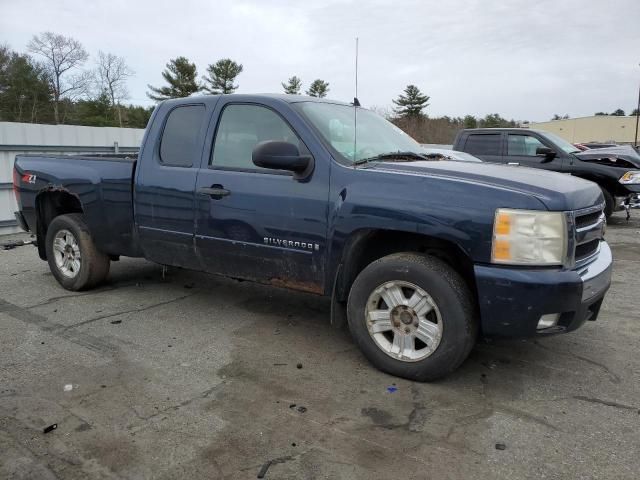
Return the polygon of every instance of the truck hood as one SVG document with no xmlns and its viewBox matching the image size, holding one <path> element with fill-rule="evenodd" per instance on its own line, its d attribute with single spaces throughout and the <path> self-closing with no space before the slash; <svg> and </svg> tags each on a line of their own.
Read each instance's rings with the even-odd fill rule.
<svg viewBox="0 0 640 480">
<path fill-rule="evenodd" d="M 640 168 L 640 155 L 632 146 L 626 145 L 625 146 L 591 149 L 574 154 L 579 158 L 584 161 L 595 163 L 602 165 L 630 169 L 636 169 Z"/>
<path fill-rule="evenodd" d="M 449 161 L 413 161 L 411 162 L 376 162 L 368 164 L 365 168 L 373 169 L 392 174 L 401 174 L 423 176 L 461 182 L 468 182 L 476 184 L 483 184 L 490 188 L 496 188 L 530 195 L 541 201 L 548 210 L 557 211 L 576 210 L 603 203 L 602 193 L 596 184 L 567 174 L 563 174 L 532 168 L 484 163 Z"/>
</svg>

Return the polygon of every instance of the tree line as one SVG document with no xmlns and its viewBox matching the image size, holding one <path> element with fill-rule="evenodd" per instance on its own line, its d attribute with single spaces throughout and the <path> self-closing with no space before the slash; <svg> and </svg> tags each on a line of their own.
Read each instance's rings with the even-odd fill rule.
<svg viewBox="0 0 640 480">
<path fill-rule="evenodd" d="M 8 121 L 36 123 L 74 124 L 96 126 L 111 126 L 144 128 L 153 109 L 124 103 L 128 99 L 127 80 L 135 74 L 128 66 L 123 58 L 113 54 L 99 51 L 91 66 L 87 66 L 90 56 L 80 42 L 72 38 L 50 32 L 45 32 L 34 36 L 28 44 L 28 54 L 13 51 L 7 45 L 0 46 L 0 121 Z"/>
<path fill-rule="evenodd" d="M 612 112 L 608 113 L 601 111 L 594 113 L 594 116 L 626 116 L 624 109 L 618 108 Z M 567 114 L 564 115 L 554 114 L 551 119 L 552 121 L 557 120 L 564 120 L 572 118 Z M 631 110 L 629 115 L 634 116 L 638 115 L 638 107 Z"/>
<path fill-rule="evenodd" d="M 519 127 L 520 123 L 512 119 L 508 120 L 497 113 L 489 114 L 482 118 L 478 118 L 472 115 L 467 115 L 463 117 L 452 117 L 446 116 L 433 118 L 424 113 L 429 104 L 430 97 L 422 93 L 416 85 L 408 85 L 404 90 L 393 102 L 395 106 L 390 112 L 386 111 L 380 112 L 385 117 L 420 143 L 451 144 L 460 129 L 465 128 Z"/>
<path fill-rule="evenodd" d="M 593 115 L 597 116 L 625 116 L 625 113 L 623 109 L 618 108 L 611 113 L 601 112 L 603 111 L 597 112 Z M 638 108 L 633 108 L 629 114 L 631 116 L 637 116 L 639 111 Z"/>
<path fill-rule="evenodd" d="M 89 54 L 78 40 L 50 32 L 34 35 L 28 45 L 28 53 L 20 53 L 0 45 L 0 121 L 132 127 L 144 129 L 153 109 L 130 104 L 127 83 L 135 74 L 123 58 L 112 53 L 99 51 L 91 63 Z M 460 128 L 493 127 L 518 127 L 518 121 L 505 119 L 496 113 L 480 118 L 469 115 L 454 118 L 446 116 L 433 118 L 426 113 L 431 98 L 414 85 L 409 85 L 393 101 L 394 109 L 380 113 L 419 141 L 426 143 L 450 143 Z M 196 65 L 183 55 L 169 60 L 162 72 L 163 84 L 158 86 L 148 85 L 147 96 L 156 101 L 189 96 L 195 94 L 233 94 L 238 88 L 238 78 L 245 69 L 242 64 L 229 58 L 223 58 L 207 65 L 204 76 L 199 77 Z M 323 98 L 330 92 L 330 83 L 322 79 L 314 79 L 304 91 L 306 95 Z M 303 80 L 296 74 L 281 83 L 283 94 L 300 95 L 303 91 Z"/>
</svg>

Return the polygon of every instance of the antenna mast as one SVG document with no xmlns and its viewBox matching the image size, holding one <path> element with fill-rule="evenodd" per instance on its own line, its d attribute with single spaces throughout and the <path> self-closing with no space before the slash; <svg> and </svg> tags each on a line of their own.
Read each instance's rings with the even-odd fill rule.
<svg viewBox="0 0 640 480">
<path fill-rule="evenodd" d="M 356 158 L 357 154 L 357 108 L 360 104 L 357 97 L 358 93 L 358 36 L 355 39 L 355 96 L 353 101 L 354 111 L 354 147 L 353 158 L 354 164 L 358 159 Z"/>
<path fill-rule="evenodd" d="M 355 40 L 356 47 L 355 54 L 355 97 L 357 100 L 358 94 L 358 46 L 359 40 L 357 36 Z"/>
</svg>

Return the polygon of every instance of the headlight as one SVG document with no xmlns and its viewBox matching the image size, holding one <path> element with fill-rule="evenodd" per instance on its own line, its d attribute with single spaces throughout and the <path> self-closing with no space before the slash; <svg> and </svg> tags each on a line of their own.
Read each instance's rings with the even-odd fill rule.
<svg viewBox="0 0 640 480">
<path fill-rule="evenodd" d="M 628 171 L 619 179 L 619 183 L 624 184 L 640 184 L 640 171 Z"/>
<path fill-rule="evenodd" d="M 553 212 L 505 209 L 496 209 L 493 234 L 491 263 L 518 265 L 563 265 L 567 255 L 567 226 L 565 213 L 559 212 Z"/>
</svg>

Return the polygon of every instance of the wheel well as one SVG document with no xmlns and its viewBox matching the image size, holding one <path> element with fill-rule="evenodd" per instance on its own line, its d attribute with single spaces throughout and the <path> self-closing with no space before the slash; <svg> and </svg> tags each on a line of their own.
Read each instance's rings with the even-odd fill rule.
<svg viewBox="0 0 640 480">
<path fill-rule="evenodd" d="M 617 195 L 619 190 L 620 185 L 615 181 L 608 178 L 604 178 L 598 177 L 594 175 L 585 174 L 580 176 L 580 178 L 591 181 L 597 184 L 601 188 L 609 192 L 613 196 Z"/>
<path fill-rule="evenodd" d="M 343 251 L 342 261 L 336 284 L 335 296 L 338 301 L 346 301 L 352 284 L 360 272 L 368 265 L 378 259 L 391 254 L 401 252 L 412 252 L 423 253 L 434 256 L 445 262 L 460 274 L 474 297 L 476 290 L 473 263 L 460 247 L 451 242 L 424 235 L 405 232 L 381 230 L 368 230 L 359 232 L 353 235 Z"/>
<path fill-rule="evenodd" d="M 45 241 L 48 227 L 53 219 L 60 215 L 72 213 L 83 213 L 82 205 L 77 197 L 66 191 L 62 190 L 51 190 L 40 193 L 36 198 L 36 220 L 37 224 L 36 233 L 39 255 L 41 259 L 46 260 L 46 256 Z"/>
</svg>

